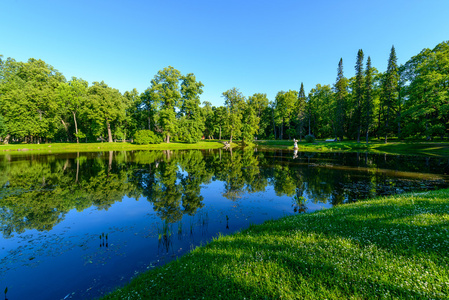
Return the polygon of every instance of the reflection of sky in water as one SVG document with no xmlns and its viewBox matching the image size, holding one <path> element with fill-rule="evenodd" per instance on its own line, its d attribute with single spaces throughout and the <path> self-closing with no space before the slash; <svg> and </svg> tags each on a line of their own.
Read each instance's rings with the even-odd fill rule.
<svg viewBox="0 0 449 300">
<path fill-rule="evenodd" d="M 248 182 L 236 184 L 240 189 L 230 199 L 226 197 L 226 182 L 222 180 L 231 172 L 228 164 L 222 177 L 199 184 L 204 206 L 193 215 L 182 214 L 182 219 L 170 224 L 161 220 L 160 215 L 153 210 L 153 199 L 142 196 L 138 200 L 125 196 L 105 209 L 93 206 L 79 211 L 72 209 L 49 231 L 26 230 L 21 234 L 14 233 L 7 239 L 0 237 L 0 283 L 9 288 L 8 299 L 81 299 L 95 297 L 127 282 L 138 273 L 151 269 L 186 253 L 196 246 L 204 244 L 219 234 L 228 234 L 255 224 L 293 214 L 297 203 L 292 199 L 295 193 L 305 198 L 306 212 L 332 207 L 330 201 L 345 202 L 349 199 L 392 192 L 431 188 L 432 181 L 428 182 L 433 176 L 414 173 L 409 170 L 390 170 L 384 166 L 377 171 L 365 166 L 344 166 L 346 157 L 340 158 L 325 157 L 320 167 L 319 157 L 313 157 L 313 165 L 308 163 L 309 158 L 293 160 L 278 153 L 272 156 L 268 151 L 265 163 L 260 159 L 260 169 L 243 165 L 235 169 L 255 173 L 268 179 L 262 191 L 247 193 Z M 175 169 L 176 177 L 172 183 L 179 187 L 183 184 L 181 178 L 187 179 L 190 173 L 179 166 Z M 68 164 L 61 159 L 65 174 L 77 170 L 73 160 Z M 127 176 L 142 172 L 147 176 L 149 171 L 145 164 L 141 164 Z M 163 162 L 151 167 L 152 172 L 161 172 Z M 107 169 L 111 163 L 108 154 L 103 161 Z M 5 207 L 0 207 L 5 219 L 9 210 Z M 440 185 L 446 184 L 439 175 L 435 175 Z M 11 185 L 8 181 L 3 183 L 3 192 Z M 238 180 L 246 174 L 234 175 L 229 177 Z M 234 151 L 233 162 L 238 161 L 239 153 Z M 7 199 L 9 193 L 3 193 L 0 200 Z M 89 163 L 81 165 L 87 169 Z M 291 190 L 287 191 L 289 186 L 293 188 L 293 195 Z M 98 163 L 98 153 L 94 156 Z M 170 188 L 160 185 L 161 189 Z M 223 153 L 223 159 L 228 155 Z"/>
</svg>

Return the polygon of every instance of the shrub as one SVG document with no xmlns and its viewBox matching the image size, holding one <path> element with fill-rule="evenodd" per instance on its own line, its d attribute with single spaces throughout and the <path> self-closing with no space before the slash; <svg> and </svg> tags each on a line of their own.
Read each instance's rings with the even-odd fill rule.
<svg viewBox="0 0 449 300">
<path fill-rule="evenodd" d="M 305 136 L 305 140 L 307 143 L 311 143 L 315 142 L 315 137 L 312 135 L 310 134 Z"/>
<path fill-rule="evenodd" d="M 135 135 L 134 142 L 137 144 L 145 145 L 150 144 L 158 144 L 162 142 L 162 139 L 153 132 L 154 131 L 148 130 L 138 130 Z"/>
</svg>

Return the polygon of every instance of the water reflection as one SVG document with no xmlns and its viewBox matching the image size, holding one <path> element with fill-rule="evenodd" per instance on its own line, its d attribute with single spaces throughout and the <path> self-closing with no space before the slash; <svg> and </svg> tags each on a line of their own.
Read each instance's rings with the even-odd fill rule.
<svg viewBox="0 0 449 300">
<path fill-rule="evenodd" d="M 81 153 L 57 155 L 38 155 L 23 157 L 3 157 L 4 162 L 0 166 L 0 229 L 6 239 L 14 233 L 22 233 L 29 229 L 47 231 L 63 220 L 66 213 L 72 209 L 80 211 L 92 206 L 104 211 L 125 196 L 136 199 L 143 196 L 151 203 L 161 220 L 173 223 L 180 221 L 184 214 L 193 215 L 204 206 L 201 187 L 215 181 L 225 182 L 223 196 L 234 202 L 246 194 L 266 191 L 267 186 L 272 186 L 277 196 L 287 195 L 296 199 L 305 199 L 313 203 L 328 203 L 335 205 L 377 195 L 384 195 L 419 189 L 428 189 L 444 186 L 449 167 L 449 160 L 440 158 L 337 153 L 331 154 L 304 153 L 279 151 L 269 152 L 237 151 L 197 151 L 168 151 Z M 307 204 L 293 205 L 297 211 L 304 211 L 299 207 Z"/>
<path fill-rule="evenodd" d="M 93 276 L 83 279 L 70 280 L 70 274 L 56 274 L 61 286 L 85 291 L 71 294 L 67 299 L 95 297 L 126 281 L 137 272 L 171 259 L 210 239 L 218 233 L 229 233 L 251 224 L 288 214 L 304 213 L 373 196 L 446 187 L 448 183 L 449 162 L 448 158 L 413 157 L 366 154 L 334 153 L 327 154 L 284 151 L 258 151 L 244 150 L 140 151 L 60 154 L 56 155 L 0 156 L 0 230 L 2 234 L 0 254 L 0 281 L 15 278 L 26 278 L 28 291 L 23 288 L 19 298 L 30 298 L 34 289 L 29 284 L 35 279 L 27 277 L 32 266 L 38 273 L 54 272 L 54 259 L 60 262 L 65 258 L 74 262 L 64 262 L 64 269 L 75 274 L 80 271 Z M 60 297 L 57 290 L 42 294 L 42 299 Z M 11 295 L 20 288 L 9 289 Z M 46 283 L 44 277 L 35 283 Z M 105 265 L 114 261 L 113 268 Z"/>
</svg>

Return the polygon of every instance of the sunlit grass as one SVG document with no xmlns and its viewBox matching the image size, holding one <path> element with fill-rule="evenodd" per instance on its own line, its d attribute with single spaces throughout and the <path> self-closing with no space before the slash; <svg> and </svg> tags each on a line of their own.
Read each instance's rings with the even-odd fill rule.
<svg viewBox="0 0 449 300">
<path fill-rule="evenodd" d="M 116 143 L 63 143 L 41 144 L 20 144 L 0 145 L 0 154 L 8 152 L 11 153 L 25 153 L 29 152 L 36 153 L 49 153 L 72 152 L 82 152 L 105 151 L 143 150 L 166 150 L 199 149 L 214 149 L 223 147 L 222 143 L 214 141 L 202 141 L 200 142 L 191 144 L 174 142 L 170 143 L 164 143 L 152 145 L 138 145 L 130 143 L 114 142 Z"/>
<path fill-rule="evenodd" d="M 312 143 L 298 142 L 298 151 L 319 152 L 343 152 L 357 152 L 364 151 L 380 153 L 409 154 L 442 155 L 446 156 L 449 155 L 449 143 L 433 142 L 422 142 L 418 141 L 414 142 L 410 141 L 406 142 L 390 142 L 386 144 L 382 142 L 372 141 L 368 144 L 364 143 L 365 142 L 358 143 L 354 141 L 334 142 L 319 141 Z M 278 140 L 274 141 L 268 140 L 266 141 L 256 141 L 256 144 L 262 147 L 273 148 L 289 149 L 293 150 L 293 141 L 283 140 Z"/>
<path fill-rule="evenodd" d="M 448 299 L 449 292 L 449 189 L 422 193 L 413 193 L 379 198 L 341 206 L 313 213 L 293 216 L 267 222 L 261 225 L 255 225 L 237 234 L 219 237 L 204 247 L 200 247 L 178 260 L 139 276 L 127 286 L 109 295 L 104 299 L 307 299 Z"/>
</svg>

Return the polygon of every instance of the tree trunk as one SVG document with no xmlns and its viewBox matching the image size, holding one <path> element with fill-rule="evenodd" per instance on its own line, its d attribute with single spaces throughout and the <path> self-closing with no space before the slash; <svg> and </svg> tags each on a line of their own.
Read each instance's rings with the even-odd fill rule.
<svg viewBox="0 0 449 300">
<path fill-rule="evenodd" d="M 73 113 L 74 123 L 75 127 L 76 139 L 77 143 L 79 143 L 78 133 L 77 124 L 76 117 L 76 113 L 75 111 L 71 112 Z"/>
<path fill-rule="evenodd" d="M 108 142 L 111 143 L 113 142 L 111 129 L 110 124 L 107 119 L 106 121 L 107 128 L 108 134 Z"/>
<path fill-rule="evenodd" d="M 166 137 L 166 143 L 170 143 L 170 134 L 168 133 Z"/>
<path fill-rule="evenodd" d="M 309 116 L 309 122 L 308 135 L 312 134 L 311 133 L 311 129 L 310 118 L 310 114 Z"/>
<path fill-rule="evenodd" d="M 11 136 L 10 134 L 7 134 L 3 142 L 3 144 L 7 145 L 9 142 L 9 138 L 10 140 Z"/>
<path fill-rule="evenodd" d="M 280 135 L 280 140 L 284 139 L 283 138 L 283 132 L 284 124 L 284 120 L 282 120 L 281 126 L 280 130 L 281 128 Z"/>
<path fill-rule="evenodd" d="M 232 143 L 232 131 L 230 136 L 230 142 L 229 142 L 231 144 Z M 231 145 L 230 145 L 231 146 Z"/>
<path fill-rule="evenodd" d="M 387 113 L 386 111 L 387 116 L 386 116 L 385 133 L 385 138 L 384 143 L 386 144 L 387 142 L 387 138 L 389 126 L 389 122 L 390 110 L 390 104 L 388 104 L 387 109 Z"/>
<path fill-rule="evenodd" d="M 219 140 L 221 140 L 221 124 L 219 127 Z"/>
<path fill-rule="evenodd" d="M 149 116 L 148 119 L 148 129 L 151 130 L 151 120 Z"/>
<path fill-rule="evenodd" d="M 76 178 L 75 183 L 78 183 L 79 174 L 80 160 L 79 152 L 77 152 L 77 161 Z"/>
<path fill-rule="evenodd" d="M 109 173 L 110 172 L 112 168 L 113 156 L 113 151 L 109 151 L 109 155 L 108 166 L 108 175 Z"/>
<path fill-rule="evenodd" d="M 61 119 L 61 123 L 62 123 L 67 135 L 67 138 L 69 136 L 68 129 L 68 125 L 64 122 L 65 121 Z"/>
<path fill-rule="evenodd" d="M 361 124 L 357 126 L 357 143 L 360 143 L 361 127 Z"/>
</svg>

